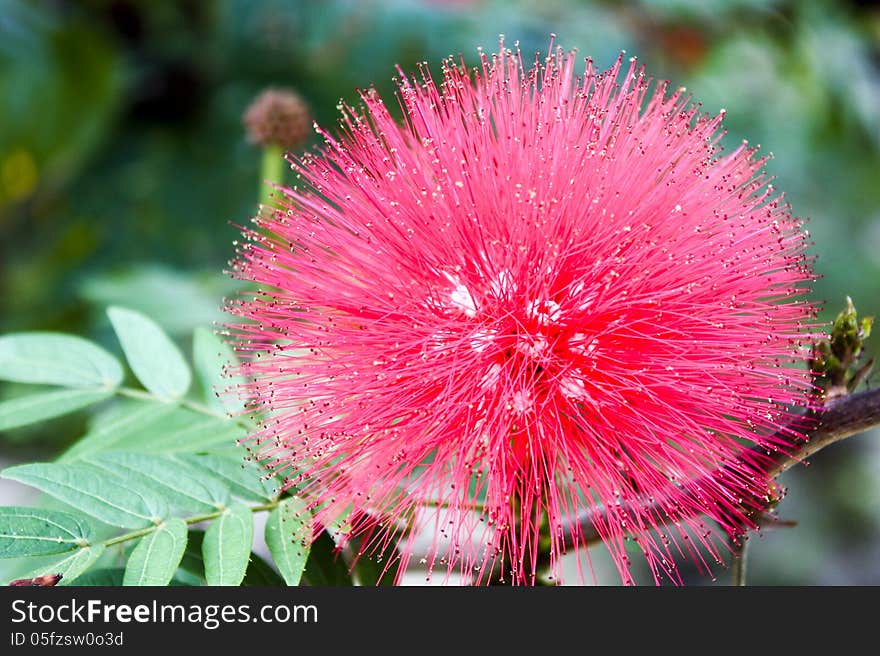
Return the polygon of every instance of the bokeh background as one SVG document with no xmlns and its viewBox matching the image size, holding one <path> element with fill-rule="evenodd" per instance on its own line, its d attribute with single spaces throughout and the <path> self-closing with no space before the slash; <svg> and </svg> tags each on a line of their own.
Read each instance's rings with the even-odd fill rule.
<svg viewBox="0 0 880 656">
<path fill-rule="evenodd" d="M 574 0 L 286 0 L 210 2 L 113 0 L 0 1 L 0 331 L 51 329 L 85 335 L 114 346 L 102 309 L 116 302 L 146 311 L 186 346 L 192 329 L 221 319 L 222 298 L 235 289 L 223 272 L 239 225 L 256 211 L 261 152 L 246 140 L 240 116 L 254 96 L 266 86 L 293 87 L 307 100 L 318 123 L 334 126 L 339 98 L 356 101 L 356 87 L 375 86 L 390 98 L 395 64 L 411 70 L 417 62 L 460 53 L 475 63 L 477 46 L 496 48 L 501 32 L 528 54 L 546 48 L 552 32 L 560 43 L 609 66 L 621 49 L 639 56 L 653 75 L 687 86 L 708 112 L 726 108 L 729 145 L 745 138 L 776 155 L 768 167 L 798 215 L 809 217 L 820 278 L 813 295 L 827 304 L 822 319 L 830 320 L 849 294 L 864 314 L 880 313 L 880 6 L 866 1 L 656 0 L 625 2 Z M 769 531 L 751 541 L 750 582 L 758 584 L 880 584 L 880 432 L 874 431 L 828 449 L 782 480 L 790 491 L 778 511 L 797 528 Z M 49 458 L 84 430 L 86 412 L 0 435 L 0 465 Z M 26 490 L 6 483 L 0 490 L 0 504 L 27 503 Z M 599 582 L 616 581 L 600 551 L 595 550 Z M 14 386 L 0 387 L 0 398 L 18 394 Z M 693 573 L 690 582 L 713 584 Z"/>
</svg>

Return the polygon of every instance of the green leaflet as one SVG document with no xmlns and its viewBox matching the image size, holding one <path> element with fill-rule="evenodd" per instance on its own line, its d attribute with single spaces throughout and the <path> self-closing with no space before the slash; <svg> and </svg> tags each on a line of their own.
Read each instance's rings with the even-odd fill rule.
<svg viewBox="0 0 880 656">
<path fill-rule="evenodd" d="M 7 506 L 0 508 L 0 558 L 54 554 L 70 551 L 89 544 L 93 535 L 93 528 L 86 518 L 70 513 L 36 508 Z"/>
<path fill-rule="evenodd" d="M 89 431 L 58 458 L 59 461 L 69 461 L 91 453 L 107 450 L 125 441 L 128 436 L 149 428 L 154 423 L 175 410 L 174 405 L 149 401 L 137 402 L 123 402 L 98 415 L 96 419 L 91 423 Z"/>
<path fill-rule="evenodd" d="M 205 572 L 202 551 L 204 532 L 199 530 L 190 530 L 186 550 L 174 578 L 192 585 L 205 585 Z M 284 581 L 268 562 L 255 553 L 251 553 L 245 576 L 241 584 L 247 586 L 284 586 Z"/>
<path fill-rule="evenodd" d="M 244 505 L 236 504 L 227 509 L 217 520 L 210 525 L 204 536 L 202 552 L 206 578 L 208 585 L 223 586 L 237 586 L 242 582 L 247 568 L 253 542 L 253 519 L 251 510 Z"/>
<path fill-rule="evenodd" d="M 2 476 L 32 486 L 93 517 L 113 526 L 134 529 L 148 527 L 168 515 L 168 505 L 161 497 L 143 489 L 131 489 L 125 479 L 95 466 L 81 463 L 33 463 L 5 469 Z"/>
<path fill-rule="evenodd" d="M 14 382 L 55 385 L 82 388 L 116 388 L 123 380 L 123 370 L 118 360 L 96 344 L 76 336 L 47 332 L 11 333 L 0 338 L 0 379 Z"/>
<path fill-rule="evenodd" d="M 302 501 L 295 498 L 287 498 L 270 512 L 265 528 L 265 541 L 273 558 L 287 585 L 292 586 L 299 585 L 309 555 L 312 524 L 312 517 Z"/>
<path fill-rule="evenodd" d="M 17 579 L 29 579 L 51 574 L 61 574 L 62 578 L 57 585 L 63 586 L 72 584 L 97 561 L 105 550 L 104 544 L 98 543 L 88 547 L 80 548 L 65 554 L 58 560 L 41 565 L 15 577 Z"/>
<path fill-rule="evenodd" d="M 141 313 L 121 307 L 110 307 L 107 313 L 133 372 L 146 389 L 161 398 L 170 400 L 182 398 L 189 388 L 192 376 L 190 370 L 179 349 L 156 323 Z"/>
<path fill-rule="evenodd" d="M 177 408 L 147 430 L 139 431 L 126 439 L 125 450 L 159 453 L 170 453 L 179 452 L 188 453 L 221 447 L 234 447 L 238 440 L 246 436 L 246 431 L 230 419 L 208 416 L 183 408 Z"/>
<path fill-rule="evenodd" d="M 181 454 L 176 458 L 221 478 L 231 486 L 233 494 L 245 499 L 264 501 L 272 499 L 278 494 L 278 481 L 274 477 L 267 480 L 262 480 L 262 471 L 253 463 L 244 461 L 242 457 L 235 458 L 212 454 Z"/>
<path fill-rule="evenodd" d="M 60 416 L 99 402 L 114 394 L 112 390 L 68 389 L 62 389 L 24 396 L 0 402 L 0 430 L 6 430 Z"/>
<path fill-rule="evenodd" d="M 247 433 L 233 421 L 222 418 L 208 416 L 168 403 L 145 401 L 131 401 L 114 408 L 100 416 L 88 433 L 63 454 L 59 460 L 68 461 L 94 453 L 110 451 L 124 451 L 152 453 L 192 452 L 213 447 L 233 445 Z"/>
<path fill-rule="evenodd" d="M 141 538 L 131 553 L 125 568 L 122 585 L 127 586 L 161 586 L 168 585 L 172 579 L 184 553 L 187 541 L 187 526 L 183 519 L 172 518 L 162 523 L 152 532 Z"/>
<path fill-rule="evenodd" d="M 193 340 L 193 356 L 196 373 L 208 404 L 215 409 L 232 414 L 241 413 L 244 409 L 244 403 L 237 398 L 233 388 L 245 381 L 242 377 L 229 375 L 227 369 L 239 364 L 232 348 L 211 331 L 202 327 L 195 329 Z"/>
<path fill-rule="evenodd" d="M 230 497 L 230 490 L 223 482 L 207 473 L 167 456 L 124 452 L 111 452 L 90 456 L 87 461 L 107 471 L 121 475 L 130 481 L 134 481 L 165 498 L 173 506 L 187 513 L 200 513 L 213 512 L 227 504 Z"/>
</svg>

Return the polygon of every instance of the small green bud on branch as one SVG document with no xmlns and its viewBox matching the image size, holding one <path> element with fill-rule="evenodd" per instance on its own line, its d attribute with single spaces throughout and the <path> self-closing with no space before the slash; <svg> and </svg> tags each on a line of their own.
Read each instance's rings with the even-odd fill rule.
<svg viewBox="0 0 880 656">
<path fill-rule="evenodd" d="M 829 339 L 821 341 L 814 345 L 811 366 L 815 382 L 825 401 L 845 395 L 855 390 L 871 371 L 874 361 L 873 357 L 859 365 L 859 360 L 863 353 L 864 342 L 870 335 L 874 317 L 864 317 L 860 320 L 851 298 L 847 297 L 846 306 L 837 316 L 833 323 Z"/>
</svg>

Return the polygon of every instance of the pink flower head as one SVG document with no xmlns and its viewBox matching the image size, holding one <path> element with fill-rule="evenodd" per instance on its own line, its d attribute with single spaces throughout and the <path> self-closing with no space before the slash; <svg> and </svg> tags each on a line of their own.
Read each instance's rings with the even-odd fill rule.
<svg viewBox="0 0 880 656">
<path fill-rule="evenodd" d="M 503 46 L 473 69 L 448 59 L 438 85 L 424 67 L 419 77 L 398 79 L 402 125 L 372 88 L 361 93 L 363 109 L 345 107 L 338 137 L 321 131 L 327 145 L 317 154 L 289 159 L 303 186 L 280 190 L 279 207 L 258 218 L 234 264 L 235 275 L 263 286 L 254 296 L 231 304 L 249 403 L 263 420 L 251 443 L 258 457 L 289 479 L 323 525 L 347 512 L 350 530 L 364 552 L 399 551 L 401 572 L 416 558 L 477 583 L 500 571 L 516 583 L 533 583 L 540 552 L 548 555 L 552 572 L 566 547 L 560 536 L 572 517 L 589 512 L 624 581 L 632 582 L 626 540 L 635 541 L 657 579 L 681 580 L 674 563 L 681 553 L 704 565 L 720 558 L 720 537 L 741 532 L 769 490 L 759 448 L 784 448 L 800 435 L 786 427 L 804 404 L 809 383 L 802 340 L 815 308 L 800 298 L 812 276 L 805 254 L 806 234 L 772 190 L 754 150 L 742 145 L 722 156 L 719 147 L 721 116 L 702 115 L 683 92 L 652 82 L 634 62 L 599 73 L 588 58 L 583 76 L 576 77 L 577 56 L 557 49 L 530 68 Z M 429 547 L 417 551 L 420 533 L 413 526 L 432 529 Z M 567 544 L 584 543 L 578 528 Z"/>
</svg>

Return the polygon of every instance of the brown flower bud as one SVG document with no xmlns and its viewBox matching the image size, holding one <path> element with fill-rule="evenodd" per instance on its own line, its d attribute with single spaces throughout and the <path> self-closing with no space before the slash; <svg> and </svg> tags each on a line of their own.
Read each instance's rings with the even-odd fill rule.
<svg viewBox="0 0 880 656">
<path fill-rule="evenodd" d="M 258 95 L 242 116 L 250 140 L 262 146 L 276 145 L 285 148 L 292 148 L 305 142 L 310 134 L 312 122 L 308 106 L 299 95 L 290 90 L 269 88 Z"/>
<path fill-rule="evenodd" d="M 32 578 L 15 580 L 10 582 L 8 586 L 19 587 L 46 587 L 55 586 L 64 576 L 60 573 L 55 573 Z"/>
</svg>

